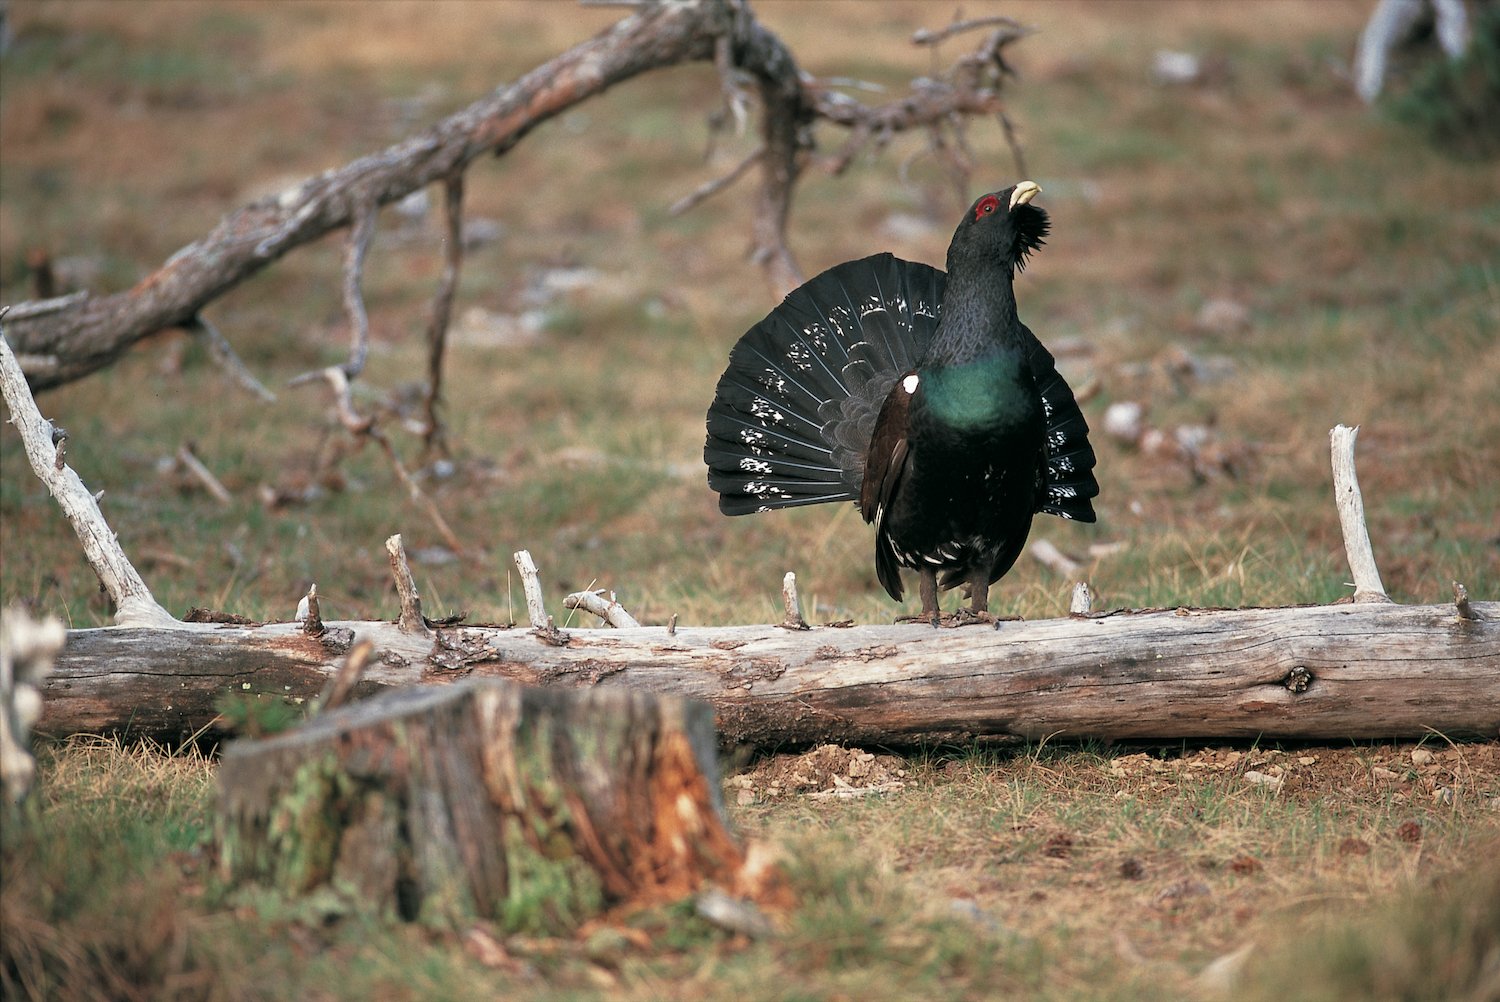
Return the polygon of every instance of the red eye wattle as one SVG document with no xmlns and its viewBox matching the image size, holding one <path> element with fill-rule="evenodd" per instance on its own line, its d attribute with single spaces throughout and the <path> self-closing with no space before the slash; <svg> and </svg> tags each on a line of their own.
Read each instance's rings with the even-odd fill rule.
<svg viewBox="0 0 1500 1002">
<path fill-rule="evenodd" d="M 975 219 L 977 220 L 983 216 L 994 212 L 1000 205 L 999 199 L 993 195 L 988 195 L 979 201 L 975 208 Z"/>
</svg>

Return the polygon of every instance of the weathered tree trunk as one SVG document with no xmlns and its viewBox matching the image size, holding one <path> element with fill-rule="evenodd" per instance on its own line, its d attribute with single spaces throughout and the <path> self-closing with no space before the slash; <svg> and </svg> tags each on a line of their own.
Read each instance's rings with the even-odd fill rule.
<svg viewBox="0 0 1500 1002">
<path fill-rule="evenodd" d="M 292 897 L 333 894 L 332 907 L 462 929 L 479 919 L 497 922 L 507 931 L 562 934 L 614 904 L 680 899 L 709 881 L 734 895 L 764 896 L 767 886 L 745 886 L 770 874 L 746 865 L 746 853 L 724 825 L 710 708 L 699 702 L 617 688 L 580 691 L 539 690 L 490 679 L 456 685 L 401 690 L 321 716 L 292 732 L 268 740 L 231 742 L 222 758 L 219 826 L 222 877 L 231 883 L 260 882 Z"/>
<path fill-rule="evenodd" d="M 371 640 L 377 649 L 361 690 L 482 675 L 561 687 L 619 686 L 695 697 L 713 704 L 722 741 L 768 747 L 834 741 L 903 745 L 973 737 L 1158 739 L 1221 738 L 1375 739 L 1440 733 L 1494 737 L 1500 729 L 1500 602 L 1454 605 L 1355 604 L 1279 609 L 1153 611 L 942 630 L 916 624 L 790 631 L 771 626 L 570 630 L 562 646 L 525 629 L 453 628 L 424 639 L 385 623 L 335 623 L 322 640 L 309 639 L 293 625 L 73 630 L 48 683 L 40 732 L 58 734 L 107 731 L 183 736 L 213 721 L 215 699 L 227 691 L 252 692 L 266 699 L 312 700 L 321 691 L 353 636 Z"/>
</svg>

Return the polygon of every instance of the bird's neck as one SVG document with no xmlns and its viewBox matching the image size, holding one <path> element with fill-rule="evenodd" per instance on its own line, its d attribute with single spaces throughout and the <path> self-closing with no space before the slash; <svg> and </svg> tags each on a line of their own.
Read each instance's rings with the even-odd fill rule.
<svg viewBox="0 0 1500 1002">
<path fill-rule="evenodd" d="M 963 268 L 951 269 L 943 300 L 940 323 L 926 361 L 927 365 L 964 365 L 1003 349 L 1020 347 L 1020 325 L 1011 274 L 1001 269 L 989 267 L 978 273 Z"/>
</svg>

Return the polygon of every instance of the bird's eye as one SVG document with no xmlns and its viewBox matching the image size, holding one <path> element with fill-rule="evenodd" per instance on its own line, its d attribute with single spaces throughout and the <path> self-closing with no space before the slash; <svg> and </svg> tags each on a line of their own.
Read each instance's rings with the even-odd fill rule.
<svg viewBox="0 0 1500 1002">
<path fill-rule="evenodd" d="M 992 194 L 980 200 L 975 210 L 975 220 L 979 219 L 981 216 L 991 214 L 997 209 L 1000 203 L 997 197 Z"/>
</svg>

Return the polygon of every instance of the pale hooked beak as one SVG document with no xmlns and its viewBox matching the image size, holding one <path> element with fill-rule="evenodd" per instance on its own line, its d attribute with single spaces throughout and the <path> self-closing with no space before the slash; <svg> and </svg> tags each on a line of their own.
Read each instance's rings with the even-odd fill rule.
<svg viewBox="0 0 1500 1002">
<path fill-rule="evenodd" d="M 1010 200 L 1009 209 L 1014 210 L 1018 205 L 1027 204 L 1043 189 L 1034 181 L 1026 180 L 1017 184 L 1013 190 Z"/>
</svg>

